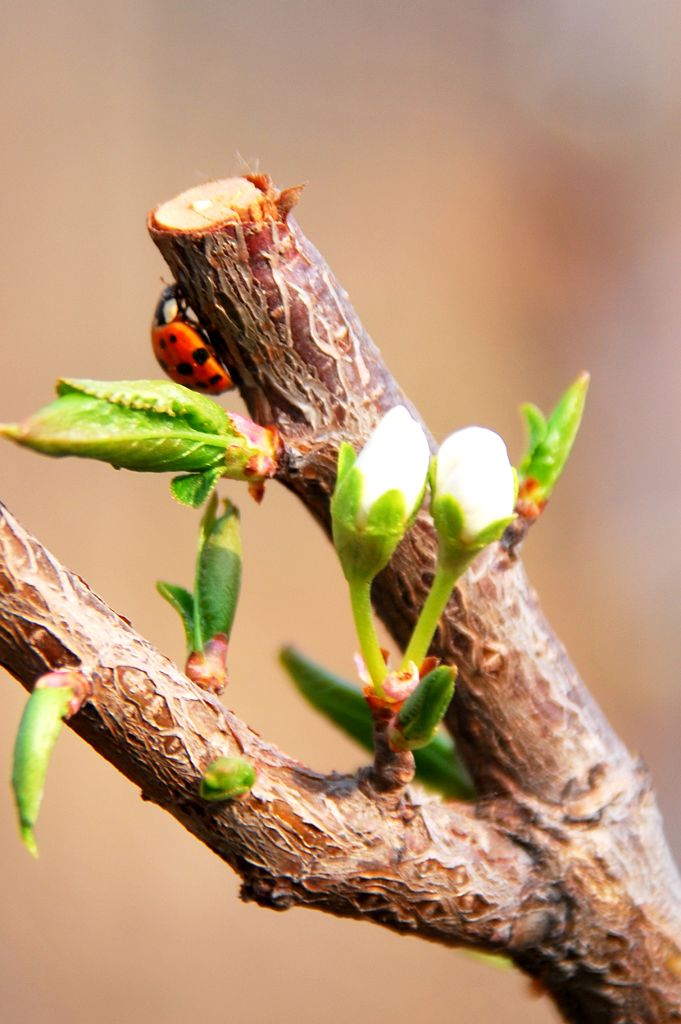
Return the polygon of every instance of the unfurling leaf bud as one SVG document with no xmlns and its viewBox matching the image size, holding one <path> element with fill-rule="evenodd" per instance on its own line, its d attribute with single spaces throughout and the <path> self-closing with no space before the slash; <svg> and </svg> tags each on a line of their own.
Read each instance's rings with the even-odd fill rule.
<svg viewBox="0 0 681 1024">
<path fill-rule="evenodd" d="M 431 510 L 440 541 L 441 561 L 460 562 L 462 552 L 474 553 L 500 536 L 512 519 L 516 493 L 516 480 L 514 471 L 509 461 L 505 444 L 499 435 L 489 429 L 480 427 L 468 427 L 451 434 L 440 447 L 431 475 L 433 494 L 431 504 Z"/>
<path fill-rule="evenodd" d="M 390 733 L 390 743 L 394 750 L 416 750 L 431 742 L 453 697 L 455 681 L 456 670 L 449 666 L 439 666 L 425 676 L 403 706 L 396 718 Z"/>
<path fill-rule="evenodd" d="M 520 408 L 528 431 L 527 452 L 519 467 L 518 513 L 527 519 L 536 518 L 542 511 L 563 471 L 577 435 L 583 414 L 589 383 L 589 375 L 582 372 L 566 390 L 547 421 L 537 406 L 527 403 Z"/>
<path fill-rule="evenodd" d="M 252 765 L 240 758 L 222 757 L 211 763 L 202 776 L 199 787 L 199 793 L 202 799 L 211 802 L 223 801 L 240 797 L 248 793 L 255 783 L 255 771 Z"/>
<path fill-rule="evenodd" d="M 429 449 L 424 431 L 403 406 L 396 406 L 384 416 L 357 457 L 349 445 L 343 444 L 339 453 L 337 481 L 331 504 L 334 542 L 346 577 L 349 581 L 370 581 L 386 564 L 411 523 L 422 501 L 429 464 Z"/>
<path fill-rule="evenodd" d="M 214 496 L 202 518 L 197 555 L 193 593 L 180 586 L 161 581 L 157 582 L 157 590 L 180 615 L 185 631 L 188 658 L 186 668 L 187 676 L 204 689 L 220 694 L 227 682 L 227 653 L 240 590 L 242 559 L 238 509 L 226 500 L 224 514 L 216 516 L 217 500 Z"/>
</svg>

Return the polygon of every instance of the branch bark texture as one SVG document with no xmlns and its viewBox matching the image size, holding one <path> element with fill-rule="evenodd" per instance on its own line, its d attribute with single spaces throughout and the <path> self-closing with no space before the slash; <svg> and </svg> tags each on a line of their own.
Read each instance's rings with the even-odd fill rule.
<svg viewBox="0 0 681 1024">
<path fill-rule="evenodd" d="M 0 661 L 29 685 L 42 670 L 79 663 L 95 682 L 94 698 L 72 724 L 88 741 L 242 874 L 246 895 L 280 908 L 299 902 L 350 916 L 364 916 L 444 942 L 504 951 L 547 987 L 566 1019 L 577 1023 L 681 1021 L 681 891 L 646 771 L 626 750 L 597 707 L 542 614 L 515 552 L 501 542 L 478 559 L 455 590 L 433 651 L 460 670 L 449 722 L 481 794 L 473 807 L 376 793 L 368 776 L 322 778 L 258 740 L 242 723 L 190 683 L 4 514 L 0 582 Z M 277 426 L 285 446 L 279 476 L 327 530 L 338 446 L 344 439 L 359 448 L 384 411 L 401 401 L 410 407 L 326 264 L 289 216 L 299 190 L 276 191 L 265 176 L 211 183 L 166 203 L 149 216 L 150 233 L 195 310 L 220 342 L 219 356 L 237 381 L 255 420 Z M 375 606 L 399 643 L 406 642 L 433 575 L 436 541 L 424 514 L 374 587 Z M 195 791 L 200 773 L 215 756 L 242 752 L 256 763 L 259 781 L 249 798 L 218 810 L 199 801 Z"/>
</svg>

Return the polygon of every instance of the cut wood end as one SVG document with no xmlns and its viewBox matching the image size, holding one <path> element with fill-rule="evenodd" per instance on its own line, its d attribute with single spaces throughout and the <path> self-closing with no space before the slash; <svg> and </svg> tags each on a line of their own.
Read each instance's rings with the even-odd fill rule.
<svg viewBox="0 0 681 1024">
<path fill-rule="evenodd" d="M 209 231 L 220 225 L 236 221 L 257 223 L 265 220 L 286 221 L 288 214 L 299 198 L 303 186 L 296 186 L 279 191 L 273 186 L 270 177 L 261 173 L 242 177 L 234 177 L 206 183 L 190 189 L 160 205 L 151 212 L 149 222 L 151 228 L 179 232 L 197 232 Z"/>
</svg>

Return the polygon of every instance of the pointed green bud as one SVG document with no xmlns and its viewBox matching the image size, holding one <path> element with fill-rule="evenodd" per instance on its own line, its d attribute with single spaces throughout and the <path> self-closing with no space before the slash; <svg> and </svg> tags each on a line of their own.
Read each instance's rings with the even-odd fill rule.
<svg viewBox="0 0 681 1024">
<path fill-rule="evenodd" d="M 500 436 L 487 428 L 469 427 L 452 433 L 443 443 L 431 468 L 430 478 L 432 492 L 431 511 L 440 543 L 440 561 L 443 566 L 460 573 L 479 550 L 498 538 L 512 520 L 516 494 L 516 477 L 508 458 L 506 447 Z"/>
<path fill-rule="evenodd" d="M 280 444 L 276 432 L 259 426 L 241 415 L 228 413 L 209 398 L 167 381 L 130 381 L 104 382 L 84 380 L 61 380 L 57 386 L 58 399 L 20 425 L 0 425 L 0 435 L 39 452 L 57 457 L 78 456 L 107 462 L 115 467 L 144 472 L 180 472 L 200 474 L 200 479 L 187 484 L 174 481 L 174 492 L 180 501 L 197 506 L 206 498 L 219 476 L 256 483 L 275 474 Z"/>
<path fill-rule="evenodd" d="M 195 586 L 196 625 L 199 631 L 197 650 L 218 634 L 231 635 L 240 590 L 242 570 L 242 553 L 238 509 L 229 502 L 225 502 L 225 511 L 220 517 L 215 517 L 215 503 L 211 503 L 202 524 L 202 537 L 197 558 Z"/>
<path fill-rule="evenodd" d="M 241 584 L 242 559 L 238 509 L 227 500 L 225 510 L 221 516 L 216 516 L 217 500 L 214 495 L 201 521 L 193 593 L 180 586 L 161 581 L 157 583 L 157 591 L 179 613 L 184 626 L 188 657 L 185 671 L 188 677 L 203 688 L 219 694 L 227 684 L 227 655 Z"/>
<path fill-rule="evenodd" d="M 438 666 L 425 676 L 403 705 L 397 716 L 390 734 L 390 743 L 394 750 L 416 750 L 425 746 L 432 740 L 453 697 L 456 671 L 450 666 Z"/>
<path fill-rule="evenodd" d="M 589 383 L 589 375 L 582 372 L 566 390 L 547 421 L 535 406 L 527 404 L 520 408 L 528 431 L 527 451 L 519 469 L 519 512 L 527 518 L 533 518 L 540 514 L 563 471 L 577 435 L 583 414 Z"/>
<path fill-rule="evenodd" d="M 255 771 L 252 765 L 240 758 L 222 757 L 211 763 L 202 776 L 199 787 L 199 794 L 203 800 L 213 802 L 223 801 L 240 797 L 248 793 L 252 788 L 255 782 Z"/>
<path fill-rule="evenodd" d="M 422 428 L 411 416 L 404 406 L 396 406 L 384 416 L 357 457 L 347 443 L 340 448 L 336 485 L 331 503 L 331 512 L 334 541 L 345 576 L 351 582 L 371 580 L 386 565 L 414 518 L 423 498 L 429 462 L 428 442 Z"/>
<path fill-rule="evenodd" d="M 280 662 L 299 692 L 311 706 L 367 751 L 373 751 L 373 719 L 366 699 L 360 688 L 324 668 L 291 647 L 280 650 Z M 449 798 L 470 799 L 476 794 L 467 771 L 457 757 L 453 741 L 441 732 L 435 735 L 427 745 L 415 751 L 416 781 Z"/>
<path fill-rule="evenodd" d="M 38 857 L 38 852 L 34 831 L 42 800 L 46 777 L 51 755 L 64 721 L 79 709 L 90 692 L 90 683 L 75 669 L 65 669 L 46 674 L 38 680 L 26 704 L 16 737 L 13 758 L 12 782 L 22 841 L 32 855 Z"/>
</svg>

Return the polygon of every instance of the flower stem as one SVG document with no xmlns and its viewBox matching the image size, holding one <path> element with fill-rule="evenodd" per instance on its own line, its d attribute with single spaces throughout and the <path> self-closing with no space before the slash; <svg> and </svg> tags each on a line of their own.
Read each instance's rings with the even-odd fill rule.
<svg viewBox="0 0 681 1024">
<path fill-rule="evenodd" d="M 406 668 L 411 661 L 420 666 L 426 656 L 431 644 L 440 619 L 458 579 L 469 565 L 476 552 L 462 554 L 461 560 L 454 564 L 450 562 L 445 568 L 439 562 L 431 589 L 422 609 L 405 653 L 401 668 Z"/>
<path fill-rule="evenodd" d="M 351 603 L 354 621 L 362 655 L 373 684 L 374 690 L 377 696 L 384 697 L 383 683 L 387 674 L 387 667 L 381 651 L 375 629 L 371 604 L 371 580 L 367 581 L 353 581 L 349 583 Z"/>
</svg>

